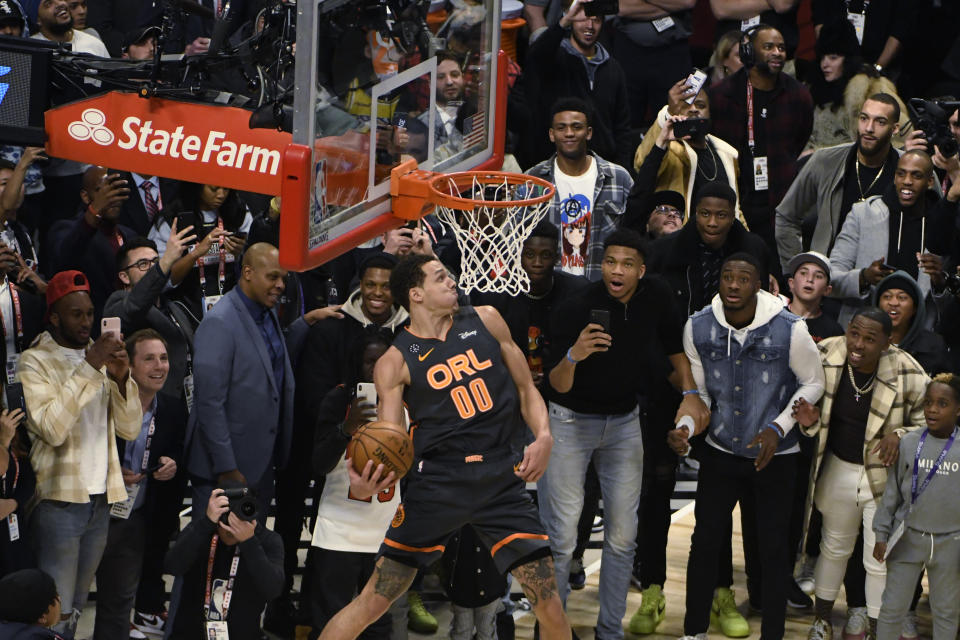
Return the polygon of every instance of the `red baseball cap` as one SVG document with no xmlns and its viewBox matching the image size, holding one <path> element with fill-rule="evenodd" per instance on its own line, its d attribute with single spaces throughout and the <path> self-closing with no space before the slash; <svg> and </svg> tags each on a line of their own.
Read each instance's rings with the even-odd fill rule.
<svg viewBox="0 0 960 640">
<path fill-rule="evenodd" d="M 84 291 L 90 294 L 90 287 L 87 278 L 81 271 L 76 270 L 60 271 L 50 279 L 47 286 L 46 295 L 46 301 L 48 312 L 57 301 L 71 293 L 79 291 Z"/>
</svg>

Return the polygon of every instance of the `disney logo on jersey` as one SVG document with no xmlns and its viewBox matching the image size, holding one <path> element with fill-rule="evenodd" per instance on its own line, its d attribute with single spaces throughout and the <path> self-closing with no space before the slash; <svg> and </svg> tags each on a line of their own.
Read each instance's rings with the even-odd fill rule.
<svg viewBox="0 0 960 640">
<path fill-rule="evenodd" d="M 461 332 L 459 335 L 460 339 L 464 340 L 470 337 L 478 335 L 476 330 L 472 330 L 472 331 Z"/>
</svg>

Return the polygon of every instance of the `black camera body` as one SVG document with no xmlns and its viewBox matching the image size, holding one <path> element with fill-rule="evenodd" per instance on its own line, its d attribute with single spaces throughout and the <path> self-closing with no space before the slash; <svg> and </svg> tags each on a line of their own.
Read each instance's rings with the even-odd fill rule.
<svg viewBox="0 0 960 640">
<path fill-rule="evenodd" d="M 233 513 L 241 520 L 250 521 L 257 519 L 260 514 L 257 501 L 250 488 L 246 487 L 233 488 L 223 489 L 223 495 L 228 498 L 229 504 L 229 512 L 225 513 L 221 516 L 221 522 L 226 523 L 230 511 Z"/>
<path fill-rule="evenodd" d="M 680 139 L 687 136 L 694 138 L 702 137 L 709 133 L 709 129 L 710 121 L 704 118 L 690 118 L 673 123 L 673 133 L 675 138 Z"/>
<path fill-rule="evenodd" d="M 960 107 L 960 101 L 934 101 L 917 98 L 910 98 L 908 105 L 911 119 L 915 128 L 924 132 L 924 136 L 932 147 L 929 151 L 933 152 L 933 147 L 938 148 L 943 156 L 950 157 L 957 154 L 960 148 L 950 129 L 948 120 L 951 114 Z"/>
</svg>

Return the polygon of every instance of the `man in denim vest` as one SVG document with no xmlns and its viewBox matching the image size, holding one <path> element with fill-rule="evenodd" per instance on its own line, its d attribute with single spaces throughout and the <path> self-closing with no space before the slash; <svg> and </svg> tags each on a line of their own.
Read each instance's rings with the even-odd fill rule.
<svg viewBox="0 0 960 640">
<path fill-rule="evenodd" d="M 712 408 L 709 429 L 701 456 L 695 514 L 696 520 L 688 566 L 684 637 L 706 638 L 717 571 L 716 557 L 722 545 L 716 531 L 722 531 L 736 502 L 750 498 L 756 502 L 758 550 L 764 573 L 762 637 L 768 640 L 783 638 L 788 578 L 790 574 L 786 540 L 799 446 L 791 412 L 794 401 L 819 399 L 824 390 L 824 375 L 816 346 L 802 320 L 785 309 L 782 299 L 761 290 L 762 267 L 753 255 L 737 252 L 726 259 L 721 268 L 719 292 L 710 306 L 696 313 L 685 324 L 683 342 L 702 400 Z M 682 426 L 672 437 L 688 436 Z"/>
</svg>

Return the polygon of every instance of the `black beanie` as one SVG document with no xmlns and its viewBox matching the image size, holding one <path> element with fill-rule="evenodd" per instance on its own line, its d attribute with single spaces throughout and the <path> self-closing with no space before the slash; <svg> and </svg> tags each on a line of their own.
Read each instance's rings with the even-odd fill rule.
<svg viewBox="0 0 960 640">
<path fill-rule="evenodd" d="M 823 24 L 815 46 L 816 55 L 818 60 L 828 54 L 838 54 L 847 57 L 859 57 L 861 53 L 854 26 L 847 19 L 837 18 L 836 20 Z"/>
<path fill-rule="evenodd" d="M 877 290 L 875 299 L 878 301 L 884 292 L 891 289 L 900 289 L 906 292 L 912 299 L 914 304 L 914 308 L 917 309 L 920 302 L 917 295 L 918 285 L 916 281 L 908 273 L 901 271 L 897 271 L 884 278 L 879 284 Z"/>
<path fill-rule="evenodd" d="M 695 196 L 695 204 L 699 204 L 701 200 L 707 197 L 713 197 L 725 200 L 729 202 L 734 207 L 736 206 L 737 198 L 736 194 L 732 187 L 726 182 L 722 181 L 712 181 L 704 184 L 697 192 Z"/>
<path fill-rule="evenodd" d="M 672 206 L 678 210 L 683 215 L 685 211 L 685 200 L 684 196 L 676 191 L 670 190 L 661 190 L 655 192 L 648 197 L 648 209 L 651 213 L 655 207 L 662 205 Z"/>
<path fill-rule="evenodd" d="M 0 620 L 29 624 L 36 624 L 39 618 L 46 612 L 57 596 L 57 590 L 53 578 L 48 574 L 38 569 L 25 569 L 7 575 L 0 580 Z"/>
</svg>

